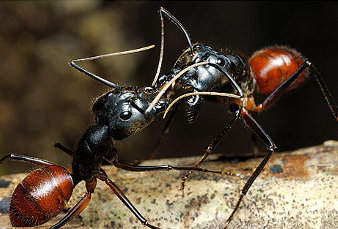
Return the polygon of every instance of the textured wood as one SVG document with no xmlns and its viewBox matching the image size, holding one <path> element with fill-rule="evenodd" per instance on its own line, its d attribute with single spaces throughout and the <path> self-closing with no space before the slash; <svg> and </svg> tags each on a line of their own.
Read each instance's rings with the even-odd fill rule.
<svg viewBox="0 0 338 229">
<path fill-rule="evenodd" d="M 335 204 L 337 200 L 338 178 L 338 141 L 327 141 L 323 145 L 301 149 L 291 152 L 274 154 L 264 171 L 257 179 L 245 198 L 238 212 L 228 228 L 335 228 L 338 223 L 338 213 Z M 186 184 L 185 196 L 183 198 L 179 189 L 182 172 L 126 172 L 110 166 L 104 168 L 112 180 L 118 184 L 141 213 L 153 224 L 163 228 L 223 228 L 225 220 L 231 212 L 237 199 L 239 192 L 247 179 L 203 173 L 193 173 Z M 87 209 L 81 215 L 83 219 L 77 218 L 64 228 L 145 228 L 113 194 L 104 183 L 99 182 L 98 187 Z M 9 228 L 9 221 L 7 212 L 10 194 L 18 183 L 24 178 L 25 174 L 16 174 L 8 176 L 0 177 L 0 207 L 0 228 Z M 239 173 L 247 178 L 262 158 L 244 160 L 217 160 L 218 156 L 214 155 L 211 160 L 205 164 L 204 168 L 221 169 L 230 169 L 234 172 Z M 165 159 L 148 161 L 144 164 L 159 164 L 188 165 L 199 159 L 196 157 L 177 159 Z M 73 206 L 84 194 L 84 188 L 81 183 L 75 190 L 69 205 Z M 41 228 L 49 227 L 63 216 L 59 215 L 58 217 Z"/>
</svg>

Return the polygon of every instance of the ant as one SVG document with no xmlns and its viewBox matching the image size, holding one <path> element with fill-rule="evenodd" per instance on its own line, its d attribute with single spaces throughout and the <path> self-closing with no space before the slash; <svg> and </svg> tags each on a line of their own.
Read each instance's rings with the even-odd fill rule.
<svg viewBox="0 0 338 229">
<path fill-rule="evenodd" d="M 165 98 L 160 100 L 150 112 L 144 113 L 157 93 L 148 87 L 139 88 L 137 87 L 120 87 L 115 84 L 115 88 L 98 98 L 93 105 L 92 109 L 95 116 L 95 124 L 89 127 L 78 143 L 75 153 L 58 143 L 55 146 L 73 157 L 72 166 L 72 170 L 45 160 L 16 154 L 10 153 L 0 159 L 0 164 L 7 159 L 31 163 L 42 168 L 33 171 L 17 186 L 12 195 L 9 212 L 12 225 L 16 227 L 29 226 L 31 227 L 43 224 L 58 215 L 72 195 L 72 192 L 75 186 L 82 181 L 85 181 L 87 191 L 82 199 L 58 222 L 50 228 L 59 228 L 64 225 L 70 220 L 81 213 L 87 206 L 96 187 L 98 179 L 106 183 L 114 193 L 144 225 L 150 228 L 159 228 L 150 224 L 138 211 L 113 181 L 109 179 L 106 173 L 101 167 L 103 162 L 108 162 L 118 168 L 130 171 L 147 171 L 170 170 L 195 171 L 217 173 L 223 173 L 220 171 L 210 170 L 194 167 L 183 167 L 167 165 L 153 166 L 139 166 L 122 163 L 118 161 L 117 151 L 113 146 L 114 140 L 121 140 L 135 133 L 145 127 L 154 120 L 157 115 L 163 112 L 171 100 Z"/>
<path fill-rule="evenodd" d="M 222 53 L 218 53 L 209 46 L 198 43 L 193 45 L 187 31 L 179 21 L 165 9 L 161 8 L 160 13 L 162 25 L 161 55 L 163 55 L 164 38 L 162 12 L 183 32 L 188 42 L 189 46 L 178 59 L 174 65 L 172 73 L 164 75 L 158 79 L 154 79 L 153 86 L 158 87 L 157 84 L 162 84 L 162 88 L 146 112 L 150 111 L 155 104 L 163 95 L 181 90 L 185 93 L 174 100 L 166 110 L 164 117 L 175 103 L 184 98 L 187 109 L 187 119 L 189 123 L 196 121 L 202 101 L 202 92 L 228 92 L 236 94 L 241 98 L 229 98 L 226 102 L 234 116 L 225 126 L 209 145 L 200 160 L 193 165 L 198 168 L 205 160 L 231 128 L 235 122 L 239 118 L 252 130 L 253 134 L 258 135 L 266 145 L 267 152 L 263 159 L 251 175 L 242 189 L 239 197 L 232 212 L 226 222 L 226 228 L 231 221 L 239 207 L 244 197 L 269 160 L 272 154 L 277 148 L 272 139 L 255 119 L 251 116 L 250 112 L 260 113 L 268 109 L 278 101 L 284 93 L 296 88 L 303 83 L 311 71 L 322 93 L 335 120 L 338 122 L 337 107 L 324 80 L 317 69 L 310 60 L 306 59 L 297 50 L 284 46 L 272 46 L 256 51 L 249 59 L 232 50 L 227 50 Z M 256 93 L 267 97 L 262 102 L 256 105 L 254 97 Z M 191 173 L 190 170 L 183 178 L 181 187 L 183 191 L 185 182 Z M 168 134 L 171 116 L 162 135 Z M 210 96 L 206 99 L 214 101 Z"/>
<path fill-rule="evenodd" d="M 322 78 L 310 61 L 306 60 L 296 51 L 282 46 L 274 47 L 260 51 L 265 55 L 254 54 L 249 61 L 238 54 L 230 50 L 223 54 L 218 53 L 208 46 L 200 44 L 192 44 L 189 36 L 182 24 L 171 14 L 162 7 L 160 13 L 162 29 L 160 60 L 155 78 L 151 87 L 120 87 L 78 66 L 76 62 L 96 59 L 109 56 L 131 53 L 136 50 L 81 59 L 70 61 L 71 66 L 114 89 L 98 98 L 93 105 L 93 112 L 95 116 L 95 124 L 90 126 L 79 142 L 75 153 L 61 145 L 55 145 L 73 157 L 72 172 L 66 168 L 43 160 L 10 153 L 0 160 L 0 164 L 6 159 L 13 159 L 32 163 L 42 168 L 31 173 L 18 185 L 13 194 L 10 206 L 10 217 L 13 226 L 34 226 L 42 224 L 59 214 L 65 203 L 70 198 L 73 188 L 81 181 L 85 180 L 87 192 L 84 197 L 56 224 L 51 228 L 59 228 L 81 212 L 87 205 L 96 186 L 97 179 L 105 182 L 119 198 L 143 224 L 151 228 L 158 228 L 149 223 L 137 210 L 113 181 L 108 178 L 101 166 L 103 162 L 107 161 L 119 168 L 132 171 L 177 170 L 190 171 L 183 179 L 182 188 L 191 171 L 197 171 L 219 173 L 223 172 L 198 168 L 230 129 L 236 120 L 240 118 L 261 138 L 267 146 L 268 153 L 247 181 L 233 211 L 227 220 L 227 224 L 231 221 L 243 198 L 268 161 L 276 146 L 270 137 L 251 115 L 249 111 L 261 112 L 265 110 L 276 102 L 283 93 L 298 86 L 305 77 L 307 69 L 311 68 L 336 120 L 337 116 L 336 106 Z M 117 151 L 113 146 L 113 140 L 121 140 L 137 132 L 152 122 L 155 117 L 166 110 L 165 115 L 178 100 L 188 97 L 186 101 L 188 122 L 196 121 L 202 100 L 201 95 L 216 96 L 222 96 L 231 98 L 227 102 L 230 110 L 234 113 L 234 117 L 211 143 L 201 159 L 191 167 L 176 167 L 168 165 L 158 166 L 140 166 L 121 163 L 117 159 Z M 165 74 L 158 78 L 163 57 L 164 41 L 164 33 L 163 14 L 169 18 L 185 35 L 190 46 L 178 59 L 171 73 Z M 269 72 L 266 76 L 260 73 L 264 68 L 262 62 L 267 66 L 272 64 L 272 71 L 277 72 L 282 68 L 286 69 L 283 74 L 277 73 L 273 77 Z M 255 105 L 253 96 L 254 92 L 269 95 L 260 105 Z M 287 61 L 277 61 L 282 66 L 276 66 L 276 61 L 263 61 L 268 52 L 280 60 L 283 56 Z M 277 85 L 272 87 L 264 83 L 266 77 Z M 178 95 L 181 91 L 184 94 L 171 101 L 172 97 Z M 172 122 L 170 118 L 165 130 L 167 130 Z M 289 62 L 296 66 L 296 70 L 289 66 Z M 269 92 L 262 92 L 267 88 Z M 171 87 L 171 91 L 166 90 Z"/>
<path fill-rule="evenodd" d="M 93 105 L 92 110 L 95 116 L 95 124 L 88 128 L 78 143 L 75 152 L 58 143 L 55 146 L 73 157 L 71 170 L 67 168 L 42 159 L 17 154 L 9 153 L 0 159 L 0 165 L 7 159 L 30 163 L 41 168 L 33 171 L 25 177 L 13 192 L 9 210 L 11 225 L 17 227 L 31 227 L 43 224 L 58 215 L 70 198 L 73 190 L 81 181 L 85 181 L 87 191 L 81 200 L 60 220 L 52 228 L 60 228 L 83 211 L 89 203 L 96 186 L 98 180 L 104 181 L 114 193 L 144 225 L 150 228 L 158 228 L 150 223 L 143 217 L 119 188 L 107 175 L 101 167 L 104 163 L 109 163 L 118 168 L 130 171 L 152 171 L 165 170 L 196 171 L 222 174 L 223 171 L 211 170 L 195 167 L 172 166 L 168 165 L 146 166 L 133 165 L 119 162 L 117 151 L 114 147 L 114 140 L 122 140 L 146 127 L 160 114 L 164 112 L 171 102 L 170 98 L 159 99 L 149 112 L 149 106 L 159 92 L 158 88 L 152 87 L 121 87 L 81 68 L 75 62 L 98 59 L 109 56 L 130 54 L 146 50 L 154 47 L 153 45 L 137 49 L 70 61 L 70 65 L 90 76 L 102 83 L 107 85 L 113 89 L 98 98 Z M 206 94 L 238 98 L 240 97 L 229 93 L 211 93 Z"/>
<path fill-rule="evenodd" d="M 262 139 L 266 146 L 267 152 L 262 161 L 251 175 L 242 189 L 240 195 L 232 212 L 226 222 L 226 226 L 230 223 L 244 197 L 269 160 L 272 154 L 277 148 L 272 139 L 258 122 L 251 116 L 250 112 L 262 112 L 268 109 L 278 101 L 284 93 L 296 88 L 304 82 L 311 70 L 325 98 L 329 108 L 336 121 L 338 122 L 337 107 L 324 80 L 315 66 L 309 60 L 304 58 L 299 52 L 286 46 L 272 46 L 256 51 L 249 59 L 230 49 L 222 53 L 217 52 L 209 46 L 198 43 L 193 44 L 186 29 L 170 12 L 161 7 L 159 11 L 161 22 L 161 45 L 160 58 L 156 74 L 151 87 L 155 91 L 159 90 L 157 95 L 145 112 L 149 112 L 162 97 L 169 98 L 177 96 L 166 109 L 164 117 L 175 103 L 185 98 L 186 111 L 188 123 L 192 123 L 197 119 L 201 104 L 203 100 L 202 95 L 207 95 L 206 100 L 216 101 L 210 96 L 224 96 L 230 98 L 226 101 L 222 99 L 229 107 L 234 116 L 208 146 L 200 160 L 194 164 L 195 169 L 199 167 L 206 159 L 239 118 L 257 135 Z M 170 72 L 159 77 L 164 51 L 164 25 L 163 14 L 182 31 L 186 38 L 189 46 L 181 55 Z M 157 152 L 159 144 L 168 133 L 176 110 L 176 106 L 165 127 L 152 155 Z M 94 79 L 101 79 L 101 78 L 81 68 L 73 62 L 71 65 Z M 267 96 L 262 103 L 256 104 L 254 97 L 256 93 Z M 185 183 L 192 170 L 183 177 L 181 188 L 183 192 Z M 232 94 L 221 95 L 226 92 Z M 228 175 L 234 175 L 230 171 Z M 234 98 L 236 92 L 238 97 Z M 184 94 L 177 97 L 180 93 Z"/>
</svg>

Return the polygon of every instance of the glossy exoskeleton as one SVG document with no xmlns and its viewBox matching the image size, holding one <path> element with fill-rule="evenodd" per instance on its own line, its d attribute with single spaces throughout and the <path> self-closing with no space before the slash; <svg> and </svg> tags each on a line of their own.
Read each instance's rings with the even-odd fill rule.
<svg viewBox="0 0 338 229">
<path fill-rule="evenodd" d="M 247 65 L 239 55 L 229 50 L 228 52 L 221 54 L 206 45 L 198 44 L 194 44 L 192 47 L 192 52 L 190 48 L 184 51 L 182 55 L 178 59 L 175 64 L 171 73 L 165 74 L 159 78 L 157 83 L 155 84 L 155 88 L 159 88 L 159 85 L 163 85 L 164 82 L 168 82 L 179 72 L 193 64 L 207 62 L 208 64 L 199 66 L 192 68 L 176 81 L 172 91 L 177 94 L 197 92 L 209 92 L 213 91 L 218 92 L 237 93 L 236 86 L 239 90 L 240 87 L 230 81 L 236 82 L 248 82 L 248 79 L 244 78 L 249 76 L 246 74 L 249 70 Z M 197 119 L 202 100 L 202 95 L 197 94 L 191 96 L 185 101 L 186 107 L 187 122 L 192 123 Z M 221 72 L 223 67 L 225 71 Z"/>
<path fill-rule="evenodd" d="M 144 111 L 154 97 L 154 93 L 148 93 L 146 88 L 118 88 L 109 92 L 97 99 L 93 106 L 93 111 L 95 115 L 95 124 L 90 126 L 79 142 L 75 153 L 68 151 L 73 157 L 72 168 L 72 172 L 66 168 L 40 159 L 17 155 L 11 153 L 2 158 L 0 162 L 3 162 L 6 158 L 32 163 L 43 168 L 34 171 L 27 176 L 17 187 L 13 193 L 10 205 L 10 219 L 13 226 L 36 226 L 44 223 L 59 214 L 62 209 L 71 196 L 73 188 L 81 181 L 86 181 L 87 192 L 81 201 L 69 211 L 67 215 L 51 228 L 58 228 L 65 224 L 68 220 L 77 215 L 84 209 L 89 202 L 91 195 L 95 190 L 97 178 L 104 181 L 112 190 L 133 212 L 143 223 L 151 228 L 157 228 L 148 223 L 138 212 L 123 194 L 121 190 L 109 179 L 101 167 L 103 161 L 108 160 L 118 166 L 122 164 L 117 163 L 117 153 L 113 146 L 113 140 L 119 140 L 125 138 L 141 129 L 151 122 L 157 114 L 161 113 L 169 101 L 161 100 L 155 108 L 150 112 L 145 115 Z"/>
<path fill-rule="evenodd" d="M 218 173 L 222 172 L 192 167 L 177 167 L 168 165 L 152 166 L 137 166 L 118 162 L 117 151 L 114 147 L 114 140 L 121 140 L 135 133 L 148 125 L 158 114 L 162 113 L 170 101 L 166 98 L 160 100 L 151 112 L 145 113 L 151 102 L 154 98 L 157 92 L 148 87 L 141 88 L 135 87 L 117 87 L 97 99 L 94 104 L 92 109 L 95 116 L 95 124 L 89 127 L 79 142 L 75 152 L 72 151 L 59 144 L 55 145 L 73 157 L 72 166 L 71 170 L 59 165 L 41 159 L 10 153 L 0 159 L 0 164 L 6 159 L 8 159 L 31 163 L 42 168 L 33 171 L 17 186 L 12 196 L 9 212 L 12 225 L 16 227 L 31 227 L 43 224 L 58 215 L 72 195 L 73 188 L 81 181 L 85 181 L 87 191 L 83 198 L 68 212 L 66 216 L 50 228 L 58 228 L 64 225 L 71 219 L 81 213 L 87 206 L 96 187 L 97 179 L 104 181 L 115 194 L 132 212 L 144 225 L 150 228 L 158 228 L 149 223 L 138 211 L 113 181 L 108 178 L 106 173 L 101 167 L 102 163 L 106 161 L 121 169 L 132 171 L 177 170 L 191 170 Z"/>
<path fill-rule="evenodd" d="M 335 101 L 332 97 L 325 82 L 318 71 L 310 61 L 302 56 L 299 52 L 286 46 L 271 46 L 260 50 L 254 53 L 250 58 L 246 58 L 231 50 L 227 50 L 221 53 L 216 51 L 209 46 L 197 43 L 193 45 L 187 32 L 181 23 L 165 9 L 161 8 L 159 13 L 163 13 L 184 33 L 188 42 L 189 46 L 178 59 L 175 64 L 171 73 L 161 76 L 154 84 L 155 88 L 161 87 L 159 94 L 147 111 L 150 111 L 155 102 L 164 95 L 169 93 L 174 94 L 182 91 L 188 95 L 192 92 L 224 92 L 236 94 L 241 98 L 231 98 L 225 101 L 228 105 L 230 110 L 235 116 L 226 124 L 224 128 L 214 139 L 209 145 L 201 159 L 193 165 L 196 167 L 200 166 L 234 124 L 237 119 L 241 118 L 250 129 L 263 140 L 267 148 L 267 152 L 262 161 L 251 175 L 242 189 L 234 209 L 226 222 L 226 226 L 230 223 L 242 200 L 255 180 L 261 172 L 277 147 L 271 138 L 256 120 L 250 115 L 249 111 L 256 112 L 261 112 L 266 110 L 276 103 L 283 94 L 295 88 L 302 84 L 311 71 L 315 78 L 327 102 L 329 108 L 335 120 L 338 121 L 337 108 Z M 202 100 L 201 94 L 195 94 L 191 93 L 184 102 L 187 107 L 187 114 L 188 122 L 196 121 Z M 262 103 L 256 104 L 254 97 L 255 93 L 267 96 Z M 182 191 L 186 180 L 191 173 L 191 171 L 183 177 L 182 186 Z M 161 49 L 163 54 L 164 39 L 162 35 L 162 39 Z M 183 97 L 183 96 L 174 100 L 169 108 L 175 103 Z M 163 35 L 163 22 L 162 23 L 162 33 Z M 161 14 L 161 21 L 163 21 L 162 14 Z"/>
<path fill-rule="evenodd" d="M 256 52 L 249 60 L 230 49 L 222 53 L 214 50 L 209 46 L 201 44 L 192 44 L 187 32 L 181 23 L 165 9 L 161 8 L 160 12 L 162 27 L 161 53 L 157 75 L 151 87 L 139 88 L 122 88 L 78 66 L 76 62 L 95 59 L 104 56 L 73 60 L 70 64 L 80 71 L 114 89 L 97 100 L 93 107 L 96 123 L 90 127 L 80 141 L 74 154 L 67 149 L 63 149 L 74 157 L 72 173 L 60 166 L 52 165 L 63 171 L 59 177 L 65 177 L 67 188 L 71 182 L 73 187 L 82 180 L 86 181 L 87 192 L 83 198 L 54 228 L 64 225 L 68 220 L 81 212 L 89 202 L 90 196 L 94 190 L 97 179 L 103 180 L 134 214 L 142 223 L 151 228 L 157 228 L 148 223 L 146 219 L 138 212 L 113 182 L 109 179 L 101 168 L 101 163 L 106 160 L 111 162 L 117 167 L 132 171 L 145 171 L 167 169 L 186 170 L 190 172 L 183 178 L 182 188 L 191 171 L 208 171 L 199 167 L 233 125 L 239 117 L 263 140 L 267 147 L 267 154 L 250 177 L 243 188 L 233 211 L 225 224 L 230 222 L 238 208 L 243 198 L 268 161 L 276 147 L 271 138 L 250 114 L 249 111 L 261 112 L 273 105 L 284 93 L 298 86 L 304 80 L 308 70 L 312 70 L 334 116 L 337 121 L 337 108 L 321 76 L 311 62 L 305 59 L 295 50 L 282 46 L 274 46 Z M 209 145 L 202 158 L 191 167 L 153 166 L 140 166 L 124 164 L 117 161 L 117 153 L 113 146 L 113 140 L 119 140 L 129 136 L 147 125 L 160 113 L 167 109 L 183 97 L 188 96 L 186 100 L 188 122 L 196 121 L 204 93 L 215 92 L 233 94 L 232 98 L 226 101 L 234 115 L 232 119 Z M 162 60 L 164 43 L 163 28 L 163 14 L 169 18 L 186 35 L 189 47 L 178 59 L 171 72 L 158 77 Z M 31 162 L 49 169 L 52 163 L 13 154 L 8 154 L 1 161 L 7 158 L 17 159 Z M 25 220 L 26 226 L 30 226 L 29 222 L 34 221 L 37 225 L 47 221 L 61 211 L 59 205 L 54 204 L 50 209 L 58 209 L 52 214 L 47 213 L 43 220 L 30 215 L 30 220 Z M 29 218 L 26 208 L 12 200 L 11 209 L 21 210 L 23 216 Z M 27 187 L 38 187 L 43 181 L 34 175 L 30 175 L 26 178 L 33 181 Z M 253 97 L 255 93 L 268 96 L 262 103 L 256 105 Z M 12 199 L 24 198 L 25 194 L 15 191 Z M 172 121 L 168 121 L 164 133 L 166 133 Z M 12 222 L 16 225 L 15 217 L 11 216 Z M 69 199 L 70 195 L 65 195 L 65 200 Z M 47 178 L 47 182 L 55 178 Z M 69 193 L 68 188 L 64 192 Z M 168 106 L 175 97 L 175 100 Z"/>
<path fill-rule="evenodd" d="M 160 13 L 162 29 L 160 61 L 156 75 L 152 85 L 153 91 L 160 91 L 145 112 L 150 112 L 153 107 L 160 99 L 167 98 L 176 99 L 171 103 L 169 108 L 180 99 L 187 97 L 184 102 L 187 108 L 187 120 L 190 124 L 197 119 L 202 100 L 203 93 L 212 92 L 235 94 L 239 97 L 225 100 L 234 116 L 208 146 L 202 158 L 193 165 L 197 168 L 201 165 L 231 128 L 237 119 L 241 118 L 251 130 L 263 140 L 267 148 L 267 152 L 262 161 L 251 175 L 242 189 L 233 211 L 227 220 L 226 225 L 230 223 L 242 200 L 255 180 L 261 172 L 277 147 L 271 138 L 256 120 L 250 115 L 249 111 L 261 112 L 271 107 L 284 93 L 297 87 L 304 81 L 311 70 L 323 94 L 334 117 L 337 121 L 337 107 L 323 79 L 312 63 L 295 50 L 284 46 L 273 46 L 265 48 L 254 53 L 251 58 L 247 58 L 230 49 L 219 53 L 209 46 L 198 43 L 193 45 L 185 28 L 176 18 L 162 7 Z M 163 15 L 167 16 L 184 34 L 188 42 L 189 46 L 181 55 L 170 72 L 159 77 L 164 47 L 164 30 Z M 72 63 L 73 67 L 102 82 L 101 78 L 83 69 Z M 256 104 L 254 94 L 261 94 L 267 96 L 262 103 Z M 172 114 L 161 136 L 168 134 L 173 118 Z M 185 182 L 191 172 L 190 170 L 183 178 L 182 187 L 183 191 Z M 106 85 L 113 86 L 110 82 Z M 205 98 L 210 99 L 210 96 Z"/>
</svg>

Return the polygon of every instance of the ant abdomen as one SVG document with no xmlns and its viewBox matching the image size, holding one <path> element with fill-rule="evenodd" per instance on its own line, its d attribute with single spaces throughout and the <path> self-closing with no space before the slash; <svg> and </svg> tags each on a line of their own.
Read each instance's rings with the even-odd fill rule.
<svg viewBox="0 0 338 229">
<path fill-rule="evenodd" d="M 9 212 L 10 212 L 10 218 L 12 226 L 17 227 L 30 227 L 40 225 L 48 221 L 52 218 L 59 214 L 71 196 L 73 189 L 73 180 L 69 171 L 64 167 L 56 165 L 51 165 L 32 171 L 16 188 L 12 196 Z"/>
<path fill-rule="evenodd" d="M 283 82 L 289 77 L 301 66 L 304 61 L 303 57 L 300 53 L 293 49 L 289 48 L 285 46 L 272 46 L 257 51 L 253 54 L 249 61 L 251 70 L 251 73 L 255 79 L 256 83 L 256 91 L 261 94 L 266 95 L 270 94 L 273 91 Z M 289 86 L 287 90 L 290 90 L 295 88 L 302 84 L 306 77 L 308 71 L 303 71 L 295 81 Z"/>
</svg>

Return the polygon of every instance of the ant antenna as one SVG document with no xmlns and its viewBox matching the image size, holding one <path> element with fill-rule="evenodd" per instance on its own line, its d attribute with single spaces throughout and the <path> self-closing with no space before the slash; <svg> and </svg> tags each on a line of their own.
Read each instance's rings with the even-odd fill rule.
<svg viewBox="0 0 338 229">
<path fill-rule="evenodd" d="M 116 89 L 121 89 L 121 87 L 107 80 L 100 77 L 99 76 L 84 69 L 75 63 L 76 62 L 82 62 L 92 60 L 94 60 L 107 57 L 122 55 L 131 54 L 135 53 L 140 52 L 151 49 L 155 47 L 155 45 L 152 45 L 148 46 L 132 50 L 123 51 L 119 52 L 112 53 L 100 55 L 86 58 L 71 60 L 69 64 L 76 69 L 94 79 L 110 87 L 112 87 Z"/>
<path fill-rule="evenodd" d="M 162 64 L 163 59 L 164 47 L 164 24 L 163 13 L 170 20 L 183 32 L 186 37 L 187 40 L 192 54 L 193 54 L 193 48 L 191 40 L 187 31 L 181 23 L 168 11 L 162 7 L 161 7 L 159 11 L 161 24 L 161 43 L 160 56 L 156 74 L 152 83 L 152 86 L 154 86 L 158 79 L 160 72 Z"/>
<path fill-rule="evenodd" d="M 163 120 L 165 118 L 167 114 L 170 110 L 172 106 L 180 100 L 186 97 L 194 95 L 206 95 L 217 96 L 233 98 L 240 98 L 240 96 L 233 94 L 229 93 L 211 92 L 193 92 L 191 93 L 187 93 L 182 95 L 177 98 L 171 103 L 170 103 L 163 116 Z"/>
<path fill-rule="evenodd" d="M 154 79 L 152 83 L 152 86 L 154 86 L 158 79 L 160 72 L 162 64 L 163 59 L 164 47 L 164 20 L 162 15 L 160 11 L 161 30 L 161 39 L 160 56 L 159 61 L 156 73 Z"/>
<path fill-rule="evenodd" d="M 159 11 L 162 18 L 162 13 L 164 13 L 178 28 L 183 32 L 186 37 L 187 40 L 192 53 L 193 53 L 193 49 L 191 40 L 188 33 L 187 32 L 187 31 L 181 23 L 168 11 L 162 7 L 161 7 Z"/>
</svg>

